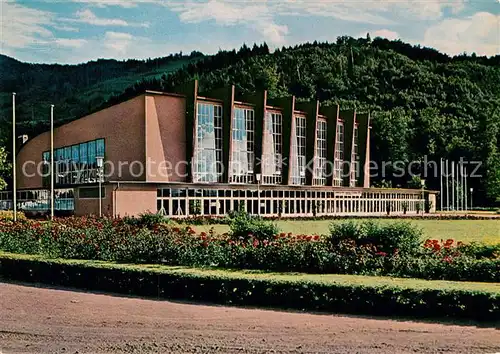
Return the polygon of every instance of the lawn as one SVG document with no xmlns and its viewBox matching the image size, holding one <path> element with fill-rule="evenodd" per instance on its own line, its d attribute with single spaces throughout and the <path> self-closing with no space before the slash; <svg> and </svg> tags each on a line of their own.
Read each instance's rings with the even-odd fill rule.
<svg viewBox="0 0 500 354">
<path fill-rule="evenodd" d="M 500 243 L 500 219 L 494 220 L 413 220 L 409 221 L 423 230 L 424 238 L 445 239 L 451 238 L 463 242 L 480 242 L 490 244 L 495 244 Z M 330 223 L 335 222 L 340 222 L 343 220 L 319 220 L 315 221 L 309 220 L 287 220 L 276 222 L 280 229 L 286 233 L 291 232 L 295 234 L 327 234 Z M 207 232 L 213 227 L 215 232 L 222 233 L 230 231 L 228 225 L 198 225 L 192 227 L 199 232 Z M 387 220 L 381 219 L 380 222 L 386 223 L 397 222 L 394 220 Z"/>
</svg>

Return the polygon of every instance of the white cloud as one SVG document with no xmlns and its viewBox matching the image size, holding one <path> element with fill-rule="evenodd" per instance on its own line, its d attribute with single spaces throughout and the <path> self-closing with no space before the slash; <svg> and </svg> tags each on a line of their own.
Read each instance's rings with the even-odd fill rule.
<svg viewBox="0 0 500 354">
<path fill-rule="evenodd" d="M 131 8 L 135 7 L 139 4 L 150 3 L 160 3 L 162 0 L 72 0 L 73 2 L 80 3 L 84 3 L 88 5 L 91 5 L 99 7 L 114 6 L 119 6 L 125 8 Z"/>
<path fill-rule="evenodd" d="M 52 24 L 53 15 L 52 13 L 26 7 L 10 2 L 5 2 L 1 1 L 0 6 L 1 11 L 0 18 L 0 26 L 2 31 L 1 40 L 2 47 L 7 46 L 13 48 L 21 48 L 41 42 L 53 34 L 45 26 Z"/>
<path fill-rule="evenodd" d="M 119 26 L 126 27 L 130 26 L 139 27 L 146 27 L 150 26 L 146 23 L 138 24 L 140 23 L 130 23 L 124 20 L 115 18 L 103 18 L 97 17 L 91 10 L 88 9 L 84 10 L 80 10 L 75 13 L 76 18 L 69 18 L 61 19 L 61 21 L 70 22 L 83 23 L 92 25 L 97 26 Z"/>
<path fill-rule="evenodd" d="M 232 26 L 240 24 L 244 25 L 260 33 L 268 41 L 272 44 L 279 45 L 285 43 L 285 36 L 288 32 L 288 27 L 285 25 L 280 25 L 275 22 L 271 7 L 266 5 L 266 3 L 261 1 L 247 2 L 232 2 L 221 0 L 210 0 L 206 2 L 193 2 L 189 1 L 182 3 L 166 3 L 172 11 L 179 13 L 179 19 L 185 23 L 198 23 L 211 20 L 220 25 L 227 26 Z"/>
<path fill-rule="evenodd" d="M 73 48 L 79 48 L 86 44 L 88 41 L 84 39 L 72 39 L 62 38 L 58 38 L 54 40 L 54 43 L 59 46 Z"/>
<path fill-rule="evenodd" d="M 395 40 L 399 38 L 400 38 L 399 34 L 396 32 L 386 29 L 382 29 L 371 32 L 369 32 L 371 37 L 371 38 L 382 37 L 380 38 L 385 38 L 391 40 Z M 357 37 L 363 37 L 365 36 L 361 35 Z"/>
<path fill-rule="evenodd" d="M 390 0 L 368 1 L 328 0 L 311 2 L 306 0 L 287 0 L 277 6 L 277 11 L 283 14 L 300 15 L 310 15 L 330 17 L 353 22 L 360 22 L 381 25 L 399 22 L 403 19 L 412 21 L 425 19 L 427 20 L 438 19 L 442 17 L 445 9 L 450 9 L 455 13 L 461 11 L 464 7 L 465 0 Z"/>
<path fill-rule="evenodd" d="M 68 26 L 62 25 L 52 25 L 52 29 L 53 28 L 60 31 L 71 32 L 79 32 L 79 29 L 75 27 Z"/>
<path fill-rule="evenodd" d="M 459 54 L 465 52 L 470 54 L 474 52 L 479 55 L 485 55 L 490 56 L 500 54 L 500 15 L 496 15 L 486 12 L 479 12 L 470 17 L 459 19 L 446 19 L 430 27 L 426 30 L 421 44 L 432 47 L 450 54 Z"/>
<path fill-rule="evenodd" d="M 114 55 L 125 55 L 130 44 L 132 43 L 133 37 L 131 34 L 118 32 L 106 32 L 104 39 L 104 46 L 109 49 L 115 52 Z"/>
</svg>

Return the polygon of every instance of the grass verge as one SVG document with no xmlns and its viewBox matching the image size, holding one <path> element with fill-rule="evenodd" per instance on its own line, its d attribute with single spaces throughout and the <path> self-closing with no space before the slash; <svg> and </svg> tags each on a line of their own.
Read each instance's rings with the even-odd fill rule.
<svg viewBox="0 0 500 354">
<path fill-rule="evenodd" d="M 496 244 L 500 243 L 500 219 L 480 220 L 436 220 L 423 218 L 419 219 L 406 220 L 422 230 L 424 239 L 446 239 L 450 238 L 467 243 L 474 242 L 489 244 Z M 282 232 L 286 233 L 291 232 L 294 234 L 320 235 L 329 233 L 329 227 L 331 223 L 339 223 L 346 220 L 276 220 L 275 222 Z M 229 225 L 214 224 L 212 225 L 193 225 L 192 227 L 199 232 L 209 232 L 212 227 L 216 233 L 222 234 L 229 231 Z M 360 222 L 368 220 L 373 220 L 384 224 L 388 224 L 400 221 L 406 221 L 403 219 L 360 219 L 353 219 Z"/>
<path fill-rule="evenodd" d="M 221 304 L 230 304 L 355 314 L 427 317 L 445 317 L 467 319 L 479 321 L 500 321 L 500 283 L 457 282 L 344 275 L 324 275 L 267 273 L 246 271 L 235 271 L 147 265 L 118 264 L 106 262 L 79 260 L 48 259 L 38 256 L 0 253 L 0 277 L 4 279 L 33 282 L 134 295 L 200 301 Z"/>
</svg>

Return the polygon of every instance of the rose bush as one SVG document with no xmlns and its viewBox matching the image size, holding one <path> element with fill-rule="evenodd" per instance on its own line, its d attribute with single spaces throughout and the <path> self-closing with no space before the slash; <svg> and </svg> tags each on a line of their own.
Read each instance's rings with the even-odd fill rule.
<svg viewBox="0 0 500 354">
<path fill-rule="evenodd" d="M 347 222 L 331 229 L 336 232 L 329 236 L 311 235 L 295 235 L 284 233 L 254 235 L 250 232 L 239 238 L 232 234 L 198 233 L 189 226 L 177 226 L 162 222 L 142 221 L 88 217 L 70 217 L 44 222 L 25 220 L 15 223 L 11 221 L 0 221 L 0 250 L 15 253 L 40 254 L 48 257 L 99 260 L 133 263 L 146 263 L 203 267 L 212 267 L 265 270 L 269 271 L 292 272 L 387 275 L 433 279 L 491 281 L 500 281 L 500 253 L 497 246 L 464 245 L 453 240 L 429 240 L 423 243 L 419 241 L 420 233 L 410 225 L 393 225 L 363 224 L 355 226 Z"/>
</svg>

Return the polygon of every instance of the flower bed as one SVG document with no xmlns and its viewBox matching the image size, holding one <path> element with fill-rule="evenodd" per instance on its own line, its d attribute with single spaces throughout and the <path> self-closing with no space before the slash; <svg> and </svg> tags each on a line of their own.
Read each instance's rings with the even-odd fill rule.
<svg viewBox="0 0 500 354">
<path fill-rule="evenodd" d="M 257 237 L 253 234 L 239 235 L 204 233 L 197 234 L 191 227 L 175 227 L 149 219 L 144 223 L 128 219 L 100 219 L 89 217 L 73 217 L 46 222 L 24 220 L 20 222 L 0 221 L 0 250 L 17 253 L 38 254 L 53 258 L 98 260 L 135 263 L 148 263 L 189 266 L 246 269 L 287 272 L 385 275 L 431 279 L 466 280 L 500 282 L 500 246 L 463 245 L 452 240 L 444 241 L 429 241 L 423 244 L 416 243 L 420 235 L 407 224 L 384 226 L 366 223 L 358 227 L 348 223 L 335 225 L 330 236 L 310 235 L 296 235 L 279 233 L 264 239 L 265 233 Z M 265 228 L 258 224 L 259 230 L 269 231 L 274 228 Z"/>
</svg>

